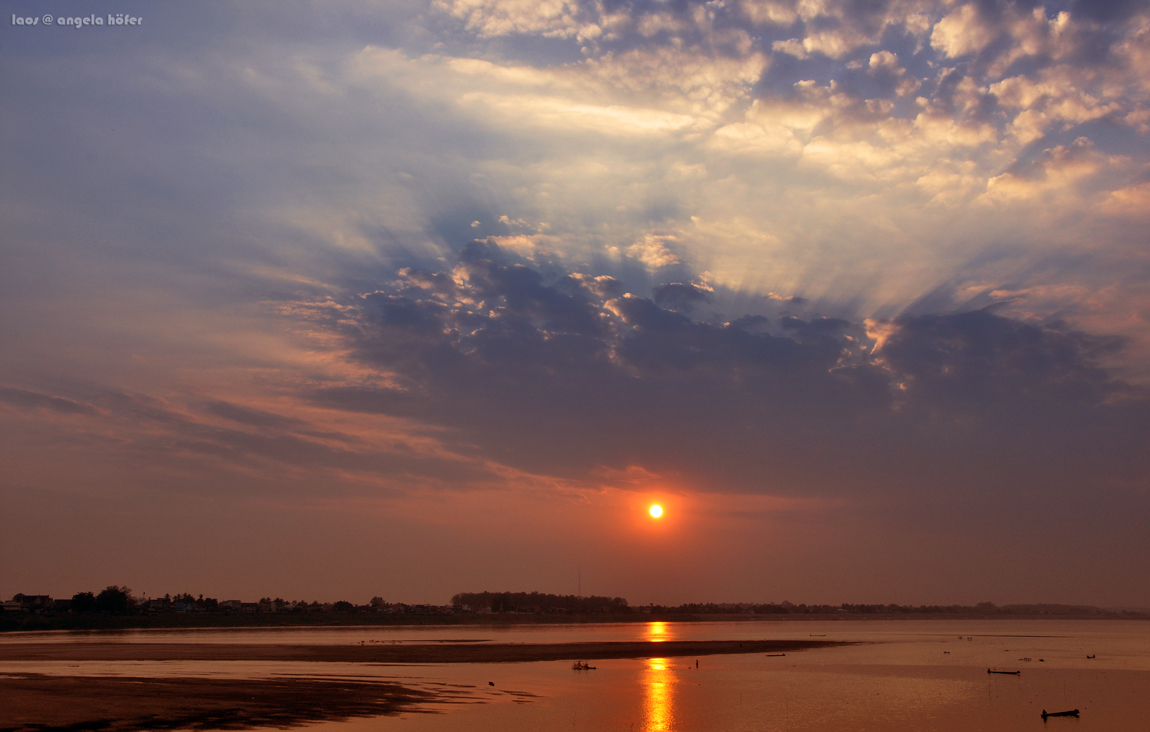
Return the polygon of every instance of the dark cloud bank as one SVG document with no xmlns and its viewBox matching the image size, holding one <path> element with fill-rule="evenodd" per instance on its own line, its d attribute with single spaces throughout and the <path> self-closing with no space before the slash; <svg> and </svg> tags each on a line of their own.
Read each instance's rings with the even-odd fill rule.
<svg viewBox="0 0 1150 732">
<path fill-rule="evenodd" d="M 663 485 L 691 490 L 834 496 L 874 490 L 1065 496 L 1102 491 L 1134 495 L 1146 492 L 1150 401 L 1145 391 L 1114 378 L 1099 362 L 1123 347 L 1122 341 L 1073 331 L 1059 324 L 1036 325 L 1002 317 L 988 310 L 908 316 L 865 326 L 837 318 L 751 315 L 729 320 L 701 316 L 712 298 L 708 288 L 680 282 L 654 288 L 651 298 L 628 294 L 618 279 L 573 273 L 549 278 L 491 245 L 474 242 L 463 249 L 452 272 L 404 268 L 391 286 L 359 298 L 356 318 L 330 324 L 343 330 L 359 360 L 393 376 L 395 388 L 328 388 L 313 397 L 334 408 L 407 417 L 444 427 L 454 448 L 536 473 L 586 480 L 635 466 L 664 477 Z"/>
</svg>

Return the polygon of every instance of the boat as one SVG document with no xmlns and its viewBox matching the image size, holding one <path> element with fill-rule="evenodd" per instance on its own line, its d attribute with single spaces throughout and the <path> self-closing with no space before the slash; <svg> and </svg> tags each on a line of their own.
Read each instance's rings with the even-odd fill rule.
<svg viewBox="0 0 1150 732">
<path fill-rule="evenodd" d="M 987 671 L 988 674 L 1018 675 L 1020 675 L 1021 671 L 1010 671 L 992 670 L 988 668 Z"/>
<path fill-rule="evenodd" d="M 1086 658 L 1089 659 L 1094 659 L 1096 658 L 1096 654 L 1091 654 L 1093 655 L 1087 655 Z"/>
<path fill-rule="evenodd" d="M 1077 709 L 1066 711 L 1050 713 L 1043 709 L 1041 716 L 1044 720 L 1050 717 L 1079 717 L 1079 710 Z"/>
<path fill-rule="evenodd" d="M 572 667 L 573 670 L 596 670 L 596 666 L 592 666 L 587 663 L 583 661 L 575 661 Z"/>
</svg>

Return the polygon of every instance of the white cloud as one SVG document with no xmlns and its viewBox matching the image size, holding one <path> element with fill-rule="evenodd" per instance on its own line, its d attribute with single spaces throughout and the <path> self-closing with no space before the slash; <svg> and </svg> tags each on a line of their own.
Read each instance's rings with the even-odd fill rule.
<svg viewBox="0 0 1150 732">
<path fill-rule="evenodd" d="M 807 49 L 801 40 L 797 39 L 789 39 L 781 41 L 774 41 L 772 44 L 772 50 L 790 55 L 800 59 L 807 58 Z"/>
<path fill-rule="evenodd" d="M 1100 171 L 1121 164 L 1121 159 L 1099 153 L 1088 138 L 1080 137 L 1068 146 L 1061 145 L 1045 150 L 1042 156 L 1024 172 L 1007 172 L 990 179 L 982 200 L 1003 202 L 1016 201 L 1055 196 L 1063 198 L 1076 195 L 1075 186 L 1084 179 L 1094 175 Z"/>
<path fill-rule="evenodd" d="M 672 235 L 646 234 L 641 241 L 637 241 L 625 249 L 627 255 L 642 262 L 652 269 L 656 269 L 679 263 L 680 259 L 668 248 L 667 244 L 678 241 L 676 237 Z"/>
<path fill-rule="evenodd" d="M 582 35 L 593 38 L 601 34 L 601 29 L 592 24 L 580 23 L 580 3 L 567 0 L 435 0 L 433 6 L 464 22 L 466 28 L 485 38 L 518 34 L 538 34 L 548 37 L 572 37 Z"/>
<path fill-rule="evenodd" d="M 979 52 L 993 40 L 995 35 L 994 30 L 982 21 L 976 5 L 972 3 L 961 6 L 940 20 L 934 27 L 931 36 L 931 45 L 949 57 L 954 58 Z"/>
<path fill-rule="evenodd" d="M 990 84 L 989 90 L 1004 108 L 1019 110 L 1010 124 L 1010 131 L 1024 144 L 1039 138 L 1052 129 L 1057 129 L 1103 117 L 1122 109 L 1117 101 L 1106 103 L 1085 92 L 1068 77 L 1074 76 L 1069 70 L 1056 67 L 1044 71 L 1037 81 L 1021 75 Z"/>
</svg>

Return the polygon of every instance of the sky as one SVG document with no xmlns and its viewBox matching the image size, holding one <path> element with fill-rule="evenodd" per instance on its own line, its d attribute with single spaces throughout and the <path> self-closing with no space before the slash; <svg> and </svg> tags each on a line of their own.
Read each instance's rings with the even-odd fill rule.
<svg viewBox="0 0 1150 732">
<path fill-rule="evenodd" d="M 7 2 L 0 33 L 0 595 L 74 593 L 127 584 L 136 594 L 443 603 L 455 592 L 513 590 L 626 597 L 632 604 L 700 602 L 891 603 L 1080 603 L 1114 607 L 1150 607 L 1150 3 L 1144 1 L 848 0 L 440 0 L 150 3 Z"/>
</svg>

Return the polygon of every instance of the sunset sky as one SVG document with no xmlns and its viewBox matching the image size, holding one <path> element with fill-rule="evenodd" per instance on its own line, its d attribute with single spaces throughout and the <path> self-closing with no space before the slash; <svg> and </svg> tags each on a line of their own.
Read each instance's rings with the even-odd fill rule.
<svg viewBox="0 0 1150 732">
<path fill-rule="evenodd" d="M 1150 607 L 1150 3 L 1144 1 L 718 0 L 707 2 L 552 0 L 396 0 L 392 2 L 6 3 L 0 42 L 0 592 L 64 595 L 117 583 L 152 596 L 185 591 L 218 598 L 446 602 L 456 591 L 578 591 L 648 602 L 1080 603 Z M 60 26 L 55 19 L 96 15 L 105 26 Z M 108 12 L 142 18 L 138 25 L 107 26 Z"/>
</svg>

